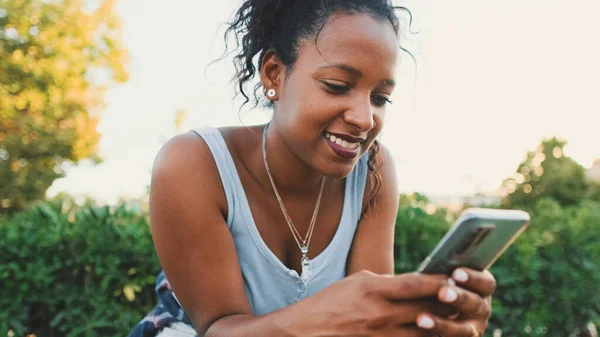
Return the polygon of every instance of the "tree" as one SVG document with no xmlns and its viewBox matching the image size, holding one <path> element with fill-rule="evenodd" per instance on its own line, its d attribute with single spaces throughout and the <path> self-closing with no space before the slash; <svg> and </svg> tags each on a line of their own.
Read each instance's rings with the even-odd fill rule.
<svg viewBox="0 0 600 337">
<path fill-rule="evenodd" d="M 556 138 L 543 140 L 535 151 L 528 152 L 526 159 L 519 166 L 515 176 L 504 181 L 503 186 L 506 196 L 503 201 L 503 207 L 530 207 L 539 199 L 545 197 L 555 199 L 562 207 L 576 204 L 590 196 L 593 184 L 586 176 L 584 167 L 579 164 L 569 157 L 564 155 L 564 148 L 567 142 Z"/>
<path fill-rule="evenodd" d="M 584 200 L 576 205 L 563 207 L 555 200 L 548 198 L 542 198 L 534 203 L 529 210 L 532 219 L 529 227 L 490 269 L 499 284 L 494 295 L 493 312 L 490 322 L 490 330 L 501 329 L 503 336 L 585 336 L 588 324 L 594 322 L 590 326 L 600 323 L 600 270 L 597 261 L 600 250 L 600 203 Z"/>
<path fill-rule="evenodd" d="M 120 41 L 120 23 L 115 11 L 115 0 L 98 1 L 70 0 L 59 1 L 25 0 L 0 0 L 0 212 L 22 209 L 31 201 L 43 199 L 46 191 L 55 179 L 64 175 L 64 165 L 87 158 L 100 162 L 96 148 L 100 136 L 96 129 L 103 105 L 104 89 L 113 84 L 126 81 L 127 75 L 124 64 L 127 54 Z"/>
</svg>

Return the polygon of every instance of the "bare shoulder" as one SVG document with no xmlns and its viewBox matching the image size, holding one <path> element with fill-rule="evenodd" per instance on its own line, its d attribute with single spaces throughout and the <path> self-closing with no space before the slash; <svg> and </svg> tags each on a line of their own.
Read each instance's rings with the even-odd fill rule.
<svg viewBox="0 0 600 337">
<path fill-rule="evenodd" d="M 176 136 L 168 140 L 162 147 L 156 157 L 153 167 L 153 173 L 165 174 L 174 170 L 181 170 L 190 169 L 189 165 L 193 165 L 195 169 L 201 166 L 206 166 L 206 161 L 212 157 L 209 147 L 201 137 L 192 132 L 188 132 Z"/>
<path fill-rule="evenodd" d="M 202 137 L 192 132 L 188 132 L 176 136 L 167 141 L 160 150 L 155 159 L 152 170 L 152 180 L 151 191 L 161 187 L 162 184 L 167 183 L 176 193 L 186 193 L 186 190 L 194 191 L 193 193 L 198 197 L 205 199 L 202 195 L 215 196 L 214 201 L 226 214 L 226 202 L 219 176 L 219 174 L 210 149 Z"/>
</svg>

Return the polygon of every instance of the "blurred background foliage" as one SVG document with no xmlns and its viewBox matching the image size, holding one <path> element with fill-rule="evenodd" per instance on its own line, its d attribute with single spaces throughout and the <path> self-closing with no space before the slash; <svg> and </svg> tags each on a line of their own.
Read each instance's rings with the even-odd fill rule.
<svg viewBox="0 0 600 337">
<path fill-rule="evenodd" d="M 0 0 L 0 336 L 124 336 L 155 305 L 154 282 L 160 267 L 153 248 L 146 207 L 133 203 L 116 206 L 97 206 L 93 199 L 78 205 L 69 195 L 60 195 L 52 200 L 45 200 L 45 192 L 53 181 L 64 174 L 65 165 L 87 158 L 100 162 L 96 148 L 100 136 L 96 128 L 103 106 L 103 95 L 105 87 L 128 80 L 124 66 L 127 56 L 120 39 L 120 28 L 113 1 L 101 1 L 95 6 L 80 0 L 46 1 L 20 0 Z M 596 260 L 600 254 L 600 184 L 587 176 L 584 168 L 564 153 L 565 140 L 553 138 L 544 140 L 535 150 L 529 152 L 514 174 L 503 182 L 503 197 L 500 202 L 483 206 L 527 210 L 532 216 L 532 225 L 491 268 L 498 282 L 488 336 L 588 336 L 591 323 L 600 324 L 600 268 Z M 396 273 L 413 271 L 453 223 L 459 210 L 440 207 L 421 194 L 401 195 L 396 225 L 395 249 Z M 177 128 L 187 113 L 179 109 L 174 117 Z"/>
<path fill-rule="evenodd" d="M 49 201 L 0 220 L 0 336 L 6 336 L 11 330 L 17 337 L 31 333 L 41 336 L 124 336 L 155 305 L 154 282 L 160 267 L 153 246 L 146 214 L 122 205 L 114 208 L 89 205 L 77 206 L 71 199 Z"/>
<path fill-rule="evenodd" d="M 545 139 L 534 151 L 528 151 L 526 158 L 519 166 L 514 176 L 504 181 L 503 185 L 506 196 L 502 204 L 503 207 L 531 207 L 542 197 L 549 197 L 555 200 L 562 206 L 574 205 L 585 199 L 600 201 L 600 183 L 587 176 L 585 168 L 569 157 L 564 155 L 564 149 L 567 142 L 556 138 Z"/>
<path fill-rule="evenodd" d="M 100 136 L 96 129 L 102 108 L 105 88 L 113 83 L 126 81 L 127 75 L 124 66 L 128 54 L 120 42 L 120 24 L 115 12 L 115 1 L 101 1 L 95 9 L 82 0 L 48 1 L 20 0 L 0 0 L 0 181 L 0 211 L 5 213 L 22 209 L 31 201 L 42 199 L 46 191 L 55 179 L 64 175 L 65 164 L 75 163 L 84 158 L 100 161 L 95 149 Z"/>
</svg>

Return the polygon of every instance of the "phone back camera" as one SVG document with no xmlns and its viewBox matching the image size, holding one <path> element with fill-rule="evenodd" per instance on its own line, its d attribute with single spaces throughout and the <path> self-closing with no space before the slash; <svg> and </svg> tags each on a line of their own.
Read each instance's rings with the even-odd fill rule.
<svg viewBox="0 0 600 337">
<path fill-rule="evenodd" d="M 495 229 L 495 225 L 487 225 L 474 228 L 459 244 L 454 254 L 454 258 L 467 254 L 474 252 L 477 248 L 490 233 Z"/>
</svg>

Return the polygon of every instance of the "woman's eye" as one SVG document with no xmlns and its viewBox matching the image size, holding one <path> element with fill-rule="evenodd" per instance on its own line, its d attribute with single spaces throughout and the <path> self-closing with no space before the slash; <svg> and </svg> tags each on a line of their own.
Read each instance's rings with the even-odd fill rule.
<svg viewBox="0 0 600 337">
<path fill-rule="evenodd" d="M 323 82 L 328 88 L 329 89 L 335 93 L 339 93 L 339 94 L 347 92 L 350 89 L 346 86 L 333 84 L 328 82 L 323 81 Z"/>
<path fill-rule="evenodd" d="M 393 103 L 391 100 L 383 96 L 373 95 L 371 98 L 373 101 L 375 105 L 382 107 L 386 105 L 386 104 L 390 104 Z"/>
</svg>

